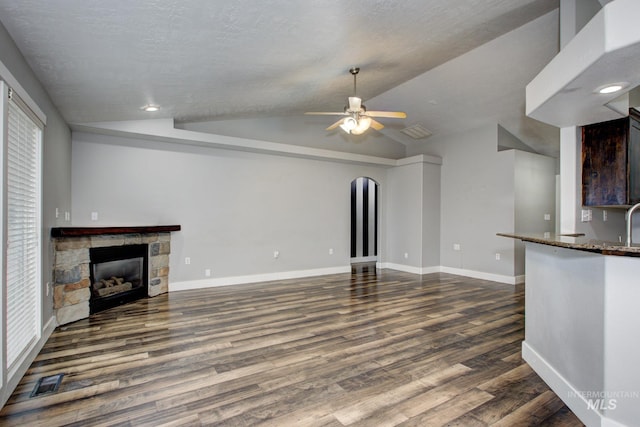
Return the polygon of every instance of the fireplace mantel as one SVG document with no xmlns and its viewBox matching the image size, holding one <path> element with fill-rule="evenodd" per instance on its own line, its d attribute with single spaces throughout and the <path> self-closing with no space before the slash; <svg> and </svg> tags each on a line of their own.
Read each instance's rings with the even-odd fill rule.
<svg viewBox="0 0 640 427">
<path fill-rule="evenodd" d="M 73 237 L 92 236 L 103 235 L 126 234 L 137 234 L 160 233 L 178 231 L 182 230 L 180 225 L 161 225 L 159 226 L 127 226 L 105 227 L 56 227 L 51 229 L 51 237 L 57 238 L 64 237 Z"/>
</svg>

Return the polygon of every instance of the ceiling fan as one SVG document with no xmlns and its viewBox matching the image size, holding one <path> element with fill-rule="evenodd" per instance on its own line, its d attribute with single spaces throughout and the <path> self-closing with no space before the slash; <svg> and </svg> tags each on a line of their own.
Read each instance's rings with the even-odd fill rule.
<svg viewBox="0 0 640 427">
<path fill-rule="evenodd" d="M 354 83 L 354 95 L 348 98 L 348 105 L 344 107 L 344 112 L 306 112 L 307 115 L 338 115 L 345 116 L 327 128 L 326 130 L 332 130 L 339 127 L 347 133 L 355 135 L 359 135 L 363 133 L 370 127 L 380 131 L 385 126 L 373 119 L 373 117 L 394 118 L 405 118 L 408 116 L 403 112 L 379 111 L 368 111 L 362 102 L 362 99 L 356 96 L 356 77 L 359 72 L 359 68 L 355 67 L 348 71 L 353 75 Z"/>
</svg>

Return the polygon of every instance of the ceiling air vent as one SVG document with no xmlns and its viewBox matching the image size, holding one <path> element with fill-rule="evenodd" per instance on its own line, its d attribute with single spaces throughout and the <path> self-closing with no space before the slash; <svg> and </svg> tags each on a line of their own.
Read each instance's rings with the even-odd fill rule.
<svg viewBox="0 0 640 427">
<path fill-rule="evenodd" d="M 402 129 L 401 132 L 414 139 L 422 139 L 427 138 L 433 134 L 429 130 L 418 124 Z"/>
</svg>

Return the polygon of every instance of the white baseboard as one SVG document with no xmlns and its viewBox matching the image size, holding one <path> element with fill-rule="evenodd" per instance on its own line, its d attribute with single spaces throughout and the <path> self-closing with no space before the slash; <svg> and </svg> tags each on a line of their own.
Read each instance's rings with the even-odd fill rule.
<svg viewBox="0 0 640 427">
<path fill-rule="evenodd" d="M 350 259 L 351 263 L 360 263 L 371 262 L 375 262 L 379 259 L 378 258 L 377 256 L 369 256 L 365 257 L 354 257 Z"/>
<path fill-rule="evenodd" d="M 463 269 L 441 266 L 440 268 L 440 272 L 458 275 L 485 280 L 514 285 L 520 283 L 524 283 L 524 276 L 511 276 L 495 274 L 472 270 Z"/>
<path fill-rule="evenodd" d="M 522 357 L 531 367 L 584 424 L 588 426 L 604 426 L 603 421 L 607 419 L 598 412 L 589 408 L 588 404 L 580 392 L 577 390 L 556 370 L 538 353 L 525 341 L 522 344 Z"/>
<path fill-rule="evenodd" d="M 309 277 L 334 274 L 347 273 L 351 272 L 351 266 L 345 266 L 293 271 L 228 277 L 176 282 L 169 282 L 169 292 L 187 290 L 199 289 L 232 285 L 253 283 Z M 389 269 L 396 270 L 413 274 L 422 275 L 441 272 L 509 284 L 515 284 L 524 283 L 524 276 L 508 276 L 462 269 L 440 266 L 418 267 L 394 263 L 376 262 L 376 268 L 381 269 Z"/>
<path fill-rule="evenodd" d="M 442 266 L 417 267 L 393 263 L 377 263 L 377 268 L 384 269 L 390 269 L 421 275 L 441 272 L 485 280 L 514 285 L 524 283 L 525 276 L 507 276 L 471 270 L 461 269 Z"/>
<path fill-rule="evenodd" d="M 55 315 L 51 316 L 49 320 L 45 323 L 42 334 L 43 338 L 43 341 L 46 342 L 55 329 L 57 325 L 57 321 Z"/>
<path fill-rule="evenodd" d="M 217 278 L 169 283 L 169 292 L 185 290 L 201 289 L 215 287 L 263 282 L 310 277 L 325 275 L 347 273 L 351 273 L 351 265 L 316 269 L 292 271 L 239 276 Z"/>
<path fill-rule="evenodd" d="M 421 275 L 440 272 L 440 266 L 424 267 L 417 267 L 399 264 L 393 263 L 377 263 L 376 267 L 380 269 L 389 269 L 396 270 L 409 273 Z"/>
</svg>

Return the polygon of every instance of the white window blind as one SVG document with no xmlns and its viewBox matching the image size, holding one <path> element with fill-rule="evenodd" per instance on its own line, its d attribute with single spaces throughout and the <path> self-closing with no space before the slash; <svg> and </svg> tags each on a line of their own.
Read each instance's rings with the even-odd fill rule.
<svg viewBox="0 0 640 427">
<path fill-rule="evenodd" d="M 7 316 L 6 326 L 7 340 L 7 368 L 11 368 L 30 348 L 39 338 L 40 322 L 40 162 L 41 129 L 40 124 L 32 118 L 31 112 L 22 108 L 21 103 L 13 97 L 8 104 L 8 132 L 6 180 L 7 184 L 7 246 L 6 250 Z"/>
</svg>

